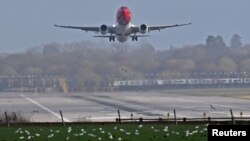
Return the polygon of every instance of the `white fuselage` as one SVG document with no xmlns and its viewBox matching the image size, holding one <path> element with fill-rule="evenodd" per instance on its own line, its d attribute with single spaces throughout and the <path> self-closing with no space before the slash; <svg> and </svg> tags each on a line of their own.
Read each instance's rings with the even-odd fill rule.
<svg viewBox="0 0 250 141">
<path fill-rule="evenodd" d="M 125 25 L 121 25 L 117 23 L 115 30 L 116 35 L 116 39 L 120 42 L 125 42 L 129 39 L 131 32 L 131 25 L 130 23 Z"/>
<path fill-rule="evenodd" d="M 119 8 L 116 15 L 116 24 L 117 22 L 115 29 L 115 33 L 116 39 L 120 42 L 124 42 L 128 40 L 130 36 L 131 32 L 131 21 L 132 17 L 131 12 L 129 8 L 125 6 L 124 6 L 120 8 Z"/>
</svg>

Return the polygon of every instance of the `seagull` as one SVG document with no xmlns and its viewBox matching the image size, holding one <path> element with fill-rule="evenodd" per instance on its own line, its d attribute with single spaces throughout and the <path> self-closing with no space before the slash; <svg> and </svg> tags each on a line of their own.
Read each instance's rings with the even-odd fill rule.
<svg viewBox="0 0 250 141">
<path fill-rule="evenodd" d="M 212 105 L 210 105 L 210 108 L 214 110 L 216 110 L 216 108 Z"/>
</svg>

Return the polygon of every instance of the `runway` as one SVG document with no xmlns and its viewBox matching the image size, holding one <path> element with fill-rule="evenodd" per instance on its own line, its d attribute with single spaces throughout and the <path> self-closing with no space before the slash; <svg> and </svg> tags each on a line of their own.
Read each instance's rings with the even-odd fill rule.
<svg viewBox="0 0 250 141">
<path fill-rule="evenodd" d="M 9 112 L 18 112 L 27 117 L 34 122 L 60 122 L 61 120 L 59 111 L 62 111 L 66 122 L 81 121 L 114 121 L 118 117 L 117 110 L 119 109 L 122 117 L 130 117 L 132 112 L 134 118 L 144 117 L 145 118 L 167 118 L 168 113 L 170 114 L 170 118 L 174 117 L 173 112 L 174 108 L 177 113 L 177 117 L 185 117 L 189 118 L 194 117 L 198 117 L 202 118 L 205 111 L 206 116 L 215 117 L 230 117 L 230 113 L 229 110 L 232 109 L 235 116 L 240 116 L 240 112 L 243 112 L 243 116 L 250 116 L 250 100 L 217 94 L 204 94 L 192 93 L 192 91 L 187 92 L 183 91 L 151 91 L 145 92 L 139 91 L 141 92 L 113 92 L 109 93 L 103 92 L 70 94 L 48 93 L 47 94 L 41 93 L 0 93 L 0 117 L 5 111 Z"/>
</svg>

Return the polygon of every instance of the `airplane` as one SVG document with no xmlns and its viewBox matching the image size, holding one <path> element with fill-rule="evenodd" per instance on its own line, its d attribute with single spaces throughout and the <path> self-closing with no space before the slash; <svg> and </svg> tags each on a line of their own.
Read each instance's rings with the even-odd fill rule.
<svg viewBox="0 0 250 141">
<path fill-rule="evenodd" d="M 134 25 L 131 23 L 132 15 L 130 10 L 127 6 L 123 6 L 118 9 L 118 10 L 116 14 L 116 24 L 112 26 L 109 26 L 105 24 L 100 25 L 102 26 L 96 27 L 91 26 L 89 27 L 71 26 L 55 25 L 53 26 L 57 27 L 75 29 L 79 29 L 87 32 L 90 31 L 98 33 L 101 33 L 101 35 L 94 36 L 92 37 L 108 38 L 110 42 L 115 40 L 116 39 L 120 42 L 125 42 L 130 38 L 134 41 L 138 41 L 138 37 L 149 37 L 150 35 L 146 34 L 152 31 L 158 30 L 159 31 L 163 29 L 175 27 L 182 26 L 190 25 L 191 23 L 178 24 L 172 25 L 149 26 L 146 24 L 142 24 L 138 26 Z"/>
</svg>

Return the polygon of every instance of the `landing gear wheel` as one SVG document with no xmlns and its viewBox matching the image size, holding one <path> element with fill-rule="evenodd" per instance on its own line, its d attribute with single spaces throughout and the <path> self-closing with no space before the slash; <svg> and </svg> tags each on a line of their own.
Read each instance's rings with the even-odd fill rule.
<svg viewBox="0 0 250 141">
<path fill-rule="evenodd" d="M 110 38 L 109 36 L 109 41 L 112 42 L 110 41 L 115 41 L 115 36 L 111 36 Z"/>
<path fill-rule="evenodd" d="M 132 36 L 132 41 L 138 41 L 138 37 L 136 36 Z"/>
</svg>

